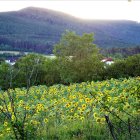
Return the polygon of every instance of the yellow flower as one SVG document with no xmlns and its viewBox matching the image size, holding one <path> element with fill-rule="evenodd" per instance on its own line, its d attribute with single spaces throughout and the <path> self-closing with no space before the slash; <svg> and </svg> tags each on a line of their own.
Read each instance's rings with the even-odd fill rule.
<svg viewBox="0 0 140 140">
<path fill-rule="evenodd" d="M 73 112 L 75 110 L 71 109 L 70 112 Z"/>
<path fill-rule="evenodd" d="M 30 108 L 28 105 L 26 106 L 25 107 L 26 110 L 30 110 Z"/>
<path fill-rule="evenodd" d="M 82 116 L 84 112 L 82 111 L 80 113 Z"/>
<path fill-rule="evenodd" d="M 35 120 L 31 120 L 30 123 L 34 125 L 38 125 L 39 123 L 39 122 Z"/>
<path fill-rule="evenodd" d="M 84 112 L 85 110 L 85 108 L 83 108 L 80 110 Z"/>
<path fill-rule="evenodd" d="M 44 109 L 44 105 L 39 103 L 38 103 L 36 107 L 37 112 L 45 110 Z"/>
<path fill-rule="evenodd" d="M 130 109 L 132 107 L 128 104 L 126 105 L 125 105 L 123 109 L 126 110 L 126 109 Z"/>
<path fill-rule="evenodd" d="M 81 119 L 83 122 L 84 118 L 85 117 L 80 117 L 80 121 Z"/>
<path fill-rule="evenodd" d="M 96 118 L 96 122 L 100 123 L 101 121 L 101 119 L 100 118 Z"/>
<path fill-rule="evenodd" d="M 4 122 L 4 123 L 5 128 L 8 124 L 8 122 Z"/>
<path fill-rule="evenodd" d="M 61 118 L 64 119 L 66 117 L 63 115 L 61 115 Z"/>
<path fill-rule="evenodd" d="M 44 120 L 45 123 L 48 123 L 48 119 L 46 117 Z"/>
<path fill-rule="evenodd" d="M 66 104 L 65 108 L 66 106 L 66 108 L 70 107 L 70 104 Z"/>
<path fill-rule="evenodd" d="M 97 113 L 94 113 L 94 118 L 97 118 L 98 114 L 97 116 Z"/>
<path fill-rule="evenodd" d="M 11 118 L 13 122 L 14 120 L 15 122 L 16 118 L 14 114 L 13 113 Z"/>
<path fill-rule="evenodd" d="M 8 111 L 11 112 L 12 112 L 12 109 L 10 105 L 8 105 Z"/>
<path fill-rule="evenodd" d="M 109 84 L 105 85 L 108 87 L 109 87 Z"/>
<path fill-rule="evenodd" d="M 78 116 L 78 114 L 76 113 L 74 113 L 74 117 L 77 118 Z"/>
<path fill-rule="evenodd" d="M 72 99 L 75 99 L 77 97 L 74 95 L 73 94 Z"/>
<path fill-rule="evenodd" d="M 78 103 L 76 103 L 75 102 L 74 107 L 77 107 L 78 105 Z"/>
<path fill-rule="evenodd" d="M 85 100 L 87 103 L 90 102 L 90 98 L 86 98 Z"/>
<path fill-rule="evenodd" d="M 20 100 L 19 103 L 22 104 L 23 104 L 23 100 Z"/>
<path fill-rule="evenodd" d="M 111 97 L 109 97 L 108 96 L 107 101 L 110 101 L 111 99 Z"/>
<path fill-rule="evenodd" d="M 80 98 L 80 102 L 83 102 L 83 100 L 84 99 Z"/>
<path fill-rule="evenodd" d="M 1 111 L 3 108 L 1 105 L 0 107 Z"/>
<path fill-rule="evenodd" d="M 86 104 L 83 104 L 82 107 L 84 110 L 86 108 Z"/>
<path fill-rule="evenodd" d="M 104 122 L 106 121 L 105 118 L 101 118 L 101 122 L 105 123 Z"/>
<path fill-rule="evenodd" d="M 78 110 L 81 111 L 81 107 L 78 107 Z"/>
<path fill-rule="evenodd" d="M 11 128 L 10 130 L 10 127 L 5 130 L 8 132 L 10 132 Z"/>
</svg>

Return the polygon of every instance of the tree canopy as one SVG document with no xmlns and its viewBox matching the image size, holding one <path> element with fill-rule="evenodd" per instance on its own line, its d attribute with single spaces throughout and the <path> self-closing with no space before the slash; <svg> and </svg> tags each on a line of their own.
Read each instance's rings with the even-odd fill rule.
<svg viewBox="0 0 140 140">
<path fill-rule="evenodd" d="M 80 82 L 90 80 L 94 80 L 100 77 L 99 75 L 103 69 L 103 65 L 101 62 L 101 55 L 99 54 L 99 50 L 93 42 L 94 40 L 93 33 L 88 34 L 86 33 L 85 33 L 82 35 L 81 36 L 76 34 L 75 32 L 67 31 L 62 35 L 62 37 L 59 43 L 55 45 L 54 52 L 54 54 L 60 58 L 60 74 L 61 80 L 65 83 Z"/>
<path fill-rule="evenodd" d="M 95 44 L 93 44 L 94 39 L 93 37 L 93 33 L 88 34 L 86 33 L 85 33 L 81 36 L 76 34 L 75 32 L 67 31 L 62 35 L 62 37 L 59 43 L 55 45 L 54 50 L 54 54 L 57 56 L 69 56 L 76 57 L 76 59 L 82 59 L 86 58 L 94 53 L 94 54 L 98 52 L 98 50 Z"/>
</svg>

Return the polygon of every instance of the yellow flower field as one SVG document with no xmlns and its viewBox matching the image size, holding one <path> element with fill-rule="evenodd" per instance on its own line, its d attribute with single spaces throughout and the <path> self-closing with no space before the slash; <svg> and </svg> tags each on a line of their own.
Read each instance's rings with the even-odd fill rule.
<svg viewBox="0 0 140 140">
<path fill-rule="evenodd" d="M 78 125 L 75 127 L 79 127 L 87 121 L 100 126 L 105 124 L 106 126 L 105 115 L 109 116 L 112 121 L 117 120 L 113 114 L 125 121 L 129 118 L 134 118 L 138 116 L 140 112 L 139 104 L 140 102 L 139 94 L 140 92 L 140 77 L 136 78 L 123 79 L 117 80 L 113 79 L 99 82 L 85 82 L 78 84 L 72 84 L 69 86 L 59 85 L 55 85 L 50 87 L 44 86 L 35 86 L 30 88 L 28 93 L 25 88 L 10 89 L 7 91 L 1 91 L 0 98 L 0 118 L 1 116 L 0 125 L 1 123 L 0 132 L 0 139 L 9 139 L 13 136 L 14 138 L 13 125 L 24 125 L 24 131 L 30 132 L 29 136 L 35 131 L 38 136 L 42 137 L 48 134 L 48 130 L 53 132 L 53 126 L 55 130 L 60 127 L 66 131 L 72 123 Z M 15 126 L 15 130 L 19 130 Z"/>
</svg>

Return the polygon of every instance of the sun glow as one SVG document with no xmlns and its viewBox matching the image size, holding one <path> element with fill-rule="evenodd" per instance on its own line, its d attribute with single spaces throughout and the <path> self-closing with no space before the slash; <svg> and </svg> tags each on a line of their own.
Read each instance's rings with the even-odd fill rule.
<svg viewBox="0 0 140 140">
<path fill-rule="evenodd" d="M 97 1 L 36 1 L 30 0 L 32 1 L 0 1 L 0 11 L 8 11 L 19 10 L 23 8 L 31 6 L 36 7 L 40 7 L 54 10 L 63 12 L 83 19 L 119 19 L 132 20 L 140 22 L 140 15 L 139 17 L 140 9 L 140 2 L 139 2 L 135 0 L 131 2 L 125 1 L 126 0 L 120 1 L 113 1 L 115 0 L 109 1 L 106 0 L 102 1 L 103 0 Z"/>
</svg>

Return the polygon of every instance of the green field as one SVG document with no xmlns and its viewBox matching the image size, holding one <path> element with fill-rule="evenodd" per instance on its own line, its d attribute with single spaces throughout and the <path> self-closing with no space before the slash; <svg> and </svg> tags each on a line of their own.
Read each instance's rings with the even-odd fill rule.
<svg viewBox="0 0 140 140">
<path fill-rule="evenodd" d="M 112 124 L 114 128 L 112 128 L 113 132 L 115 136 L 119 140 L 125 140 L 130 139 L 137 140 L 139 137 L 139 117 L 140 110 L 139 106 L 140 96 L 140 77 L 135 77 L 137 78 L 121 79 L 117 80 L 113 79 L 99 82 L 84 82 L 80 84 L 72 84 L 69 86 L 59 85 L 55 85 L 50 87 L 44 86 L 37 86 L 31 87 L 28 92 L 25 88 L 17 88 L 14 90 L 10 89 L 7 91 L 1 91 L 0 98 L 0 139 L 4 139 L 7 140 L 12 139 L 16 139 L 15 136 L 20 139 L 30 139 L 53 140 L 112 140 L 112 137 L 109 128 L 105 119 L 105 115 L 109 117 Z"/>
</svg>

